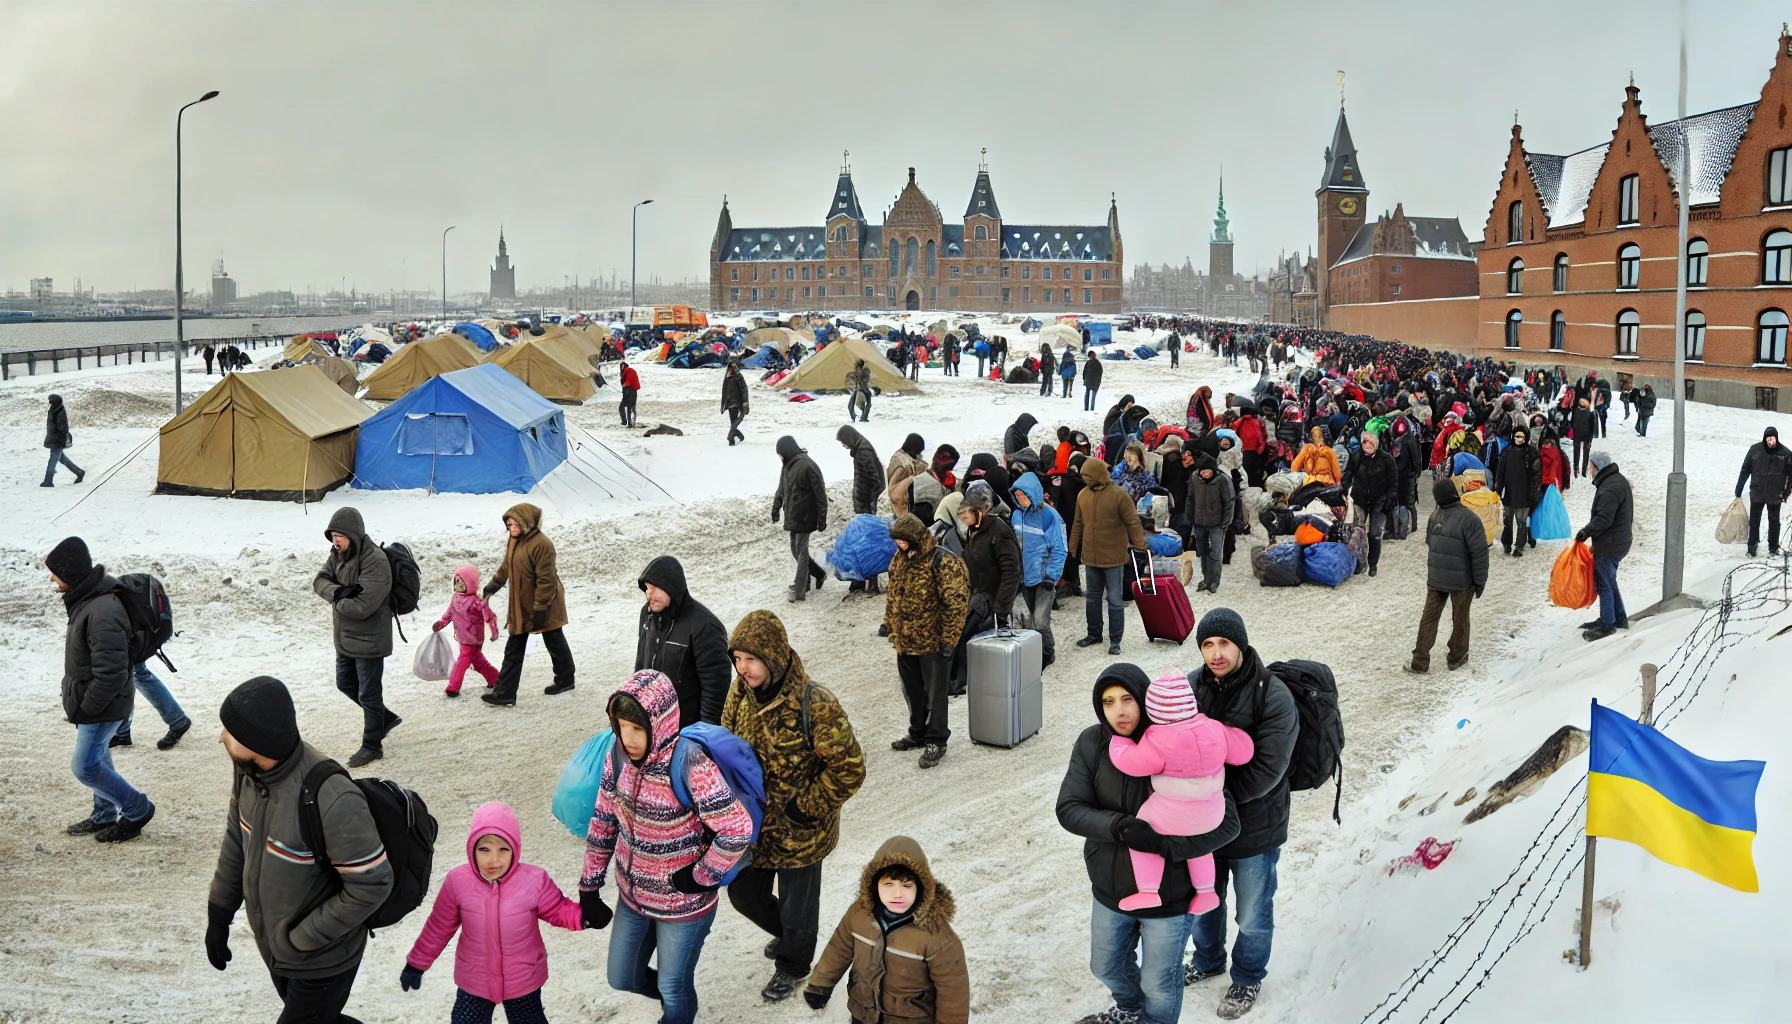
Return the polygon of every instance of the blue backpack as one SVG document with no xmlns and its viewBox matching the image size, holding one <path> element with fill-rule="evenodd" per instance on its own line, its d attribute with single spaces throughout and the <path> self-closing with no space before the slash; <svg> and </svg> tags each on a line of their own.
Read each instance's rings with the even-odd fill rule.
<svg viewBox="0 0 1792 1024">
<path fill-rule="evenodd" d="M 671 759 L 670 780 L 674 796 L 682 806 L 694 810 L 695 804 L 688 789 L 689 753 L 691 745 L 699 745 L 716 765 L 733 794 L 750 816 L 753 825 L 750 845 L 757 842 L 764 817 L 766 804 L 762 767 L 751 745 L 720 725 L 699 722 L 682 728 Z M 729 885 L 749 864 L 751 856 L 749 851 L 720 880 L 721 885 Z"/>
</svg>

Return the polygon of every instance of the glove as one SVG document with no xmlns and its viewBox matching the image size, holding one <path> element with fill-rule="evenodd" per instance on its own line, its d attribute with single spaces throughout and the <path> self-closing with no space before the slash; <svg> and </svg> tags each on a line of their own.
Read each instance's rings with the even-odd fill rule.
<svg viewBox="0 0 1792 1024">
<path fill-rule="evenodd" d="M 208 926 L 204 942 L 209 963 L 218 971 L 223 971 L 232 957 L 228 942 L 230 924 L 235 912 L 213 904 L 208 904 Z"/>
<path fill-rule="evenodd" d="M 440 632 L 445 627 L 446 623 L 438 621 L 432 625 L 432 632 Z"/>
<path fill-rule="evenodd" d="M 820 1010 L 826 1007 L 831 997 L 832 988 L 820 989 L 809 987 L 804 990 L 803 996 L 804 1000 L 811 1009 Z"/>
<path fill-rule="evenodd" d="M 685 866 L 674 873 L 671 879 L 674 888 L 679 892 L 691 895 L 700 895 L 716 891 L 720 885 L 703 886 L 695 881 L 694 873 L 695 861 L 693 864 Z"/>
<path fill-rule="evenodd" d="M 811 827 L 817 824 L 817 820 L 803 812 L 798 805 L 796 799 L 792 798 L 787 803 L 785 809 L 785 816 L 794 824 L 804 827 Z"/>
<path fill-rule="evenodd" d="M 1476 599 L 1481 599 L 1483 592 L 1484 587 L 1477 587 L 1474 591 L 1474 595 Z"/>
<path fill-rule="evenodd" d="M 1575 543 L 1584 543 L 1587 539 L 1587 533 L 1585 529 L 1582 529 L 1575 534 Z"/>
<path fill-rule="evenodd" d="M 581 890 L 579 898 L 581 913 L 581 921 L 585 928 L 600 930 L 608 926 L 613 918 L 613 913 L 604 902 L 599 890 L 586 891 Z"/>
<path fill-rule="evenodd" d="M 771 514 L 771 521 L 775 524 L 779 522 L 780 514 L 778 511 L 774 510 Z"/>
<path fill-rule="evenodd" d="M 1165 839 L 1148 823 L 1137 818 L 1132 818 L 1125 827 L 1123 841 L 1127 848 L 1146 853 L 1162 855 L 1165 849 Z"/>
<path fill-rule="evenodd" d="M 405 991 L 413 991 L 420 988 L 424 972 L 413 966 L 407 965 L 401 972 L 400 979 L 401 989 Z"/>
<path fill-rule="evenodd" d="M 482 600 L 489 602 L 490 597 L 500 588 L 489 584 L 482 589 L 481 594 Z"/>
<path fill-rule="evenodd" d="M 363 589 L 362 585 L 358 584 L 344 586 L 338 586 L 336 589 L 332 598 L 332 602 L 339 602 L 346 599 L 351 599 L 359 595 Z"/>
</svg>

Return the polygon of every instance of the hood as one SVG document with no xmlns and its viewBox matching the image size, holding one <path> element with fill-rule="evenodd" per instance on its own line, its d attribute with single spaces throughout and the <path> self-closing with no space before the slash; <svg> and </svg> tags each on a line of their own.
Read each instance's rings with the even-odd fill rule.
<svg viewBox="0 0 1792 1024">
<path fill-rule="evenodd" d="M 950 472 L 958 463 L 960 459 L 960 452 L 950 444 L 943 444 L 935 451 L 929 467 L 937 473 L 943 473 Z"/>
<path fill-rule="evenodd" d="M 343 506 L 332 515 L 325 532 L 325 536 L 328 540 L 331 533 L 339 533 L 351 538 L 351 554 L 360 551 L 365 535 L 364 519 L 355 507 Z"/>
<path fill-rule="evenodd" d="M 1762 440 L 1764 441 L 1770 438 L 1778 438 L 1777 427 L 1769 426 L 1764 429 Z"/>
<path fill-rule="evenodd" d="M 1218 460 L 1206 452 L 1202 452 L 1196 456 L 1193 470 L 1198 475 L 1201 471 L 1211 469 L 1217 472 L 1219 468 Z"/>
<path fill-rule="evenodd" d="M 1322 446 L 1326 446 L 1323 427 L 1316 425 L 1310 429 L 1309 434 L 1312 443 Z"/>
<path fill-rule="evenodd" d="M 642 763 L 663 759 L 669 761 L 681 727 L 677 693 L 670 679 L 658 671 L 644 670 L 631 674 L 606 701 L 606 712 L 617 695 L 626 694 L 634 698 L 648 715 L 652 724 L 650 748 Z"/>
<path fill-rule="evenodd" d="M 1030 471 L 1021 475 L 1011 490 L 1011 494 L 1025 494 L 1029 503 L 1028 512 L 1036 511 L 1043 506 L 1044 498 L 1042 485 L 1035 474 Z M 1016 510 L 1019 511 L 1019 507 L 1016 503 Z"/>
<path fill-rule="evenodd" d="M 883 843 L 861 873 L 858 904 L 865 912 L 875 914 L 875 881 L 879 873 L 890 866 L 899 865 L 914 873 L 919 881 L 917 901 L 912 910 L 915 925 L 925 931 L 934 931 L 949 925 L 955 915 L 955 902 L 949 889 L 934 878 L 924 852 L 917 842 L 905 836 L 894 836 Z"/>
<path fill-rule="evenodd" d="M 756 610 L 745 616 L 735 628 L 729 639 L 729 650 L 749 653 L 765 663 L 772 673 L 771 684 L 781 689 L 787 686 L 800 686 L 809 679 L 800 656 L 790 647 L 784 625 L 775 614 L 767 610 Z"/>
<path fill-rule="evenodd" d="M 63 401 L 61 396 L 58 394 L 50 394 L 48 397 L 49 404 L 52 408 L 61 406 Z"/>
<path fill-rule="evenodd" d="M 952 491 L 944 496 L 938 504 L 935 513 L 935 521 L 949 525 L 957 531 L 962 538 L 964 534 L 964 528 L 957 518 L 957 513 L 964 499 L 964 493 L 957 491 Z"/>
<path fill-rule="evenodd" d="M 644 593 L 649 583 L 666 592 L 672 598 L 667 610 L 678 613 L 683 611 L 689 599 L 687 584 L 681 563 L 674 556 L 662 555 L 649 562 L 638 578 L 638 586 Z"/>
<path fill-rule="evenodd" d="M 504 839 L 511 848 L 513 857 L 510 869 L 496 881 L 501 882 L 516 870 L 517 866 L 523 862 L 523 855 L 520 845 L 520 826 L 513 810 L 508 804 L 500 801 L 484 803 L 473 814 L 466 844 L 466 858 L 476 877 L 483 878 L 479 873 L 475 857 L 475 846 L 480 837 L 495 834 Z"/>
<path fill-rule="evenodd" d="M 797 441 L 791 435 L 783 435 L 777 441 L 775 447 L 776 454 L 784 461 L 788 462 L 797 455 L 805 453 L 805 449 L 801 448 Z"/>
<path fill-rule="evenodd" d="M 1141 717 L 1139 729 L 1135 730 L 1134 736 L 1139 736 L 1151 721 L 1146 706 L 1146 701 L 1150 680 L 1142 669 L 1130 663 L 1120 662 L 1111 664 L 1098 675 L 1092 690 L 1092 703 L 1097 722 L 1110 732 L 1101 707 L 1101 696 L 1103 691 L 1113 684 L 1121 685 L 1132 695 L 1139 706 Z"/>
<path fill-rule="evenodd" d="M 909 433 L 905 439 L 900 449 L 918 460 L 924 450 L 924 440 L 919 433 Z"/>
<path fill-rule="evenodd" d="M 914 555 L 929 555 L 937 542 L 924 523 L 912 513 L 906 513 L 895 519 L 889 530 L 889 535 L 892 539 L 905 541 Z"/>
<path fill-rule="evenodd" d="M 862 446 L 869 446 L 866 440 L 852 425 L 842 425 L 837 432 L 835 439 L 855 452 Z"/>
<path fill-rule="evenodd" d="M 456 569 L 453 575 L 460 580 L 463 584 L 466 595 L 477 599 L 480 593 L 480 578 L 478 568 L 473 565 L 466 565 Z"/>
<path fill-rule="evenodd" d="M 1441 478 L 1433 483 L 1433 495 L 1438 508 L 1442 509 L 1458 505 L 1460 501 L 1460 496 L 1456 490 L 1455 484 L 1449 478 Z"/>
<path fill-rule="evenodd" d="M 1180 452 L 1182 446 L 1181 438 L 1177 435 L 1173 434 L 1168 434 L 1163 439 L 1159 446 L 1158 451 L 1161 453 Z"/>
<path fill-rule="evenodd" d="M 990 471 L 998 468 L 999 464 L 994 454 L 986 452 L 980 452 L 973 455 L 970 462 L 967 476 L 977 474 L 980 470 L 985 476 Z"/>
<path fill-rule="evenodd" d="M 526 538 L 540 529 L 542 518 L 542 512 L 540 508 L 530 503 L 520 503 L 513 506 L 505 512 L 503 518 L 507 520 L 515 520 L 522 529 L 518 539 Z"/>
<path fill-rule="evenodd" d="M 1101 460 L 1090 457 L 1083 462 L 1080 473 L 1085 483 L 1089 488 L 1097 490 L 1111 485 L 1112 481 L 1107 464 Z"/>
<path fill-rule="evenodd" d="M 1020 430 L 1023 435 L 1028 434 L 1038 422 L 1037 418 L 1031 413 L 1022 413 L 1015 421 L 1014 426 Z"/>
<path fill-rule="evenodd" d="M 1238 448 L 1239 440 L 1237 433 L 1233 430 L 1229 428 L 1219 428 L 1214 431 L 1215 437 L 1219 440 L 1230 440 L 1234 448 Z"/>
</svg>

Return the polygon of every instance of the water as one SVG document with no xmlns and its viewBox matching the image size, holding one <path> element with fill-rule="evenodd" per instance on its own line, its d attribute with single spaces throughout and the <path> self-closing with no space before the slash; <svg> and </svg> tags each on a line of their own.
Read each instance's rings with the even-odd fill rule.
<svg viewBox="0 0 1792 1024">
<path fill-rule="evenodd" d="M 175 334 L 173 319 L 163 320 L 91 322 L 57 322 L 0 324 L 0 350 L 13 351 L 96 345 L 173 341 Z M 182 326 L 187 341 L 260 335 L 283 335 L 344 329 L 368 323 L 370 319 L 364 314 L 360 316 L 323 316 L 185 319 Z"/>
</svg>

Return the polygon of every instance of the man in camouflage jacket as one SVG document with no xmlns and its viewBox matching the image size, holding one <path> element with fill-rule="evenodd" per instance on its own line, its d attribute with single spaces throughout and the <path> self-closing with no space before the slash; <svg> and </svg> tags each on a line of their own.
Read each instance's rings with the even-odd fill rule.
<svg viewBox="0 0 1792 1024">
<path fill-rule="evenodd" d="M 938 541 L 916 516 L 907 514 L 897 518 L 889 530 L 899 549 L 891 562 L 887 587 L 885 623 L 897 652 L 897 667 L 911 715 L 907 734 L 891 744 L 894 750 L 905 751 L 925 747 L 919 765 L 926 769 L 940 763 L 948 737 L 948 694 L 953 654 L 964 630 L 970 599 L 968 570 L 961 559 L 938 546 Z"/>
</svg>

